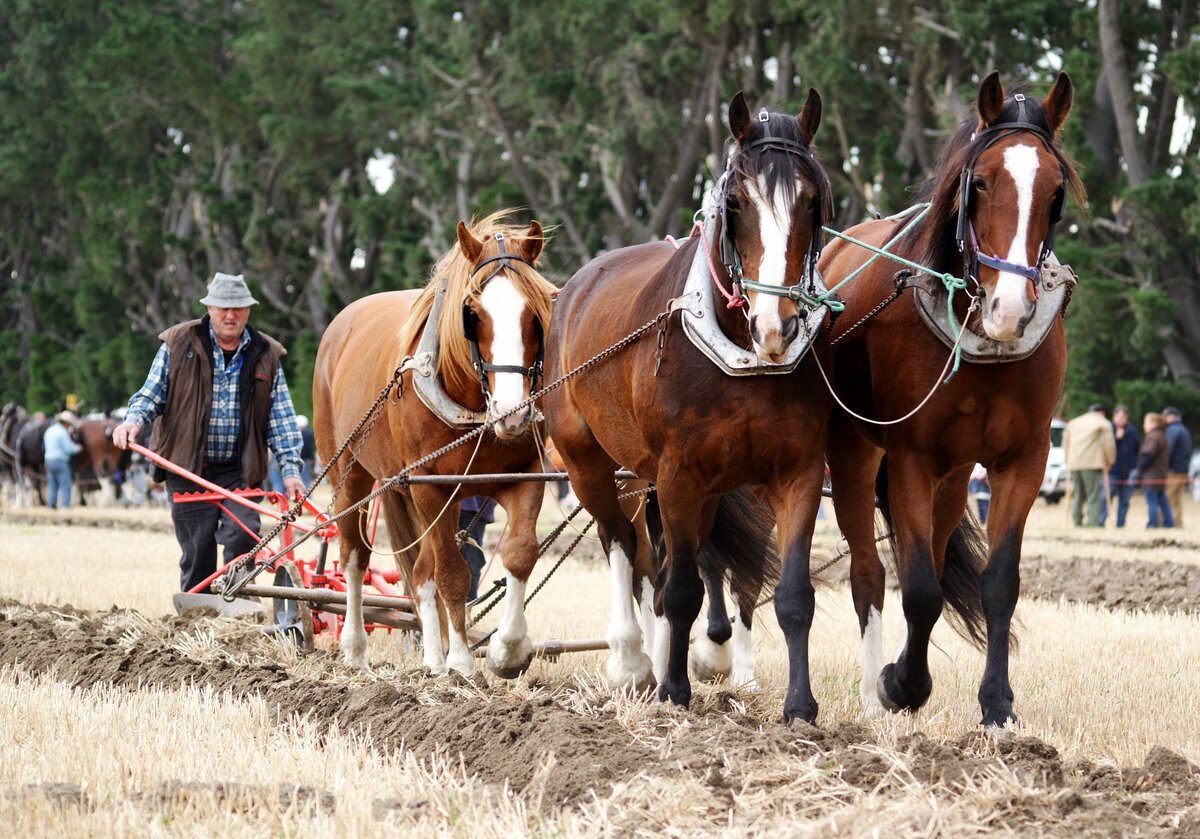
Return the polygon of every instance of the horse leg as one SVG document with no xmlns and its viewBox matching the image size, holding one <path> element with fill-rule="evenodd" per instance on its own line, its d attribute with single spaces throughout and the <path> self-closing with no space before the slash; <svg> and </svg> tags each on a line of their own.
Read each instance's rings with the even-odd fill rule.
<svg viewBox="0 0 1200 839">
<path fill-rule="evenodd" d="M 718 498 L 702 499 L 679 481 L 663 480 L 661 474 L 658 487 L 667 552 L 666 561 L 660 571 L 663 610 L 668 622 L 670 637 L 666 671 L 658 692 L 659 701 L 671 700 L 675 704 L 687 707 L 691 697 L 691 688 L 688 676 L 688 654 L 691 632 L 702 605 L 704 591 L 697 565 L 697 556 L 702 522 L 706 522 L 711 526 Z"/>
<path fill-rule="evenodd" d="M 650 658 L 644 653 L 642 632 L 634 606 L 633 587 L 634 567 L 638 560 L 638 541 L 634 526 L 622 509 L 615 482 L 612 477 L 615 464 L 584 428 L 583 433 L 574 437 L 572 445 L 565 447 L 566 433 L 556 437 L 559 451 L 570 475 L 571 484 L 581 503 L 597 522 L 598 535 L 609 560 L 611 584 L 610 620 L 607 636 L 610 653 L 606 666 L 607 681 L 612 689 L 646 693 L 657 684 Z"/>
<path fill-rule="evenodd" d="M 818 705 L 812 693 L 809 663 L 809 637 L 815 609 L 815 593 L 810 574 L 811 541 L 821 497 L 821 478 L 823 470 L 819 458 L 807 472 L 813 476 L 803 475 L 781 489 L 773 505 L 778 527 L 783 564 L 775 595 L 775 612 L 788 649 L 788 686 L 783 709 L 783 721 L 788 724 L 798 718 L 812 724 L 817 719 Z"/>
<path fill-rule="evenodd" d="M 992 495 L 987 524 L 990 556 L 980 578 L 981 601 L 987 628 L 986 664 L 978 695 L 982 713 L 981 726 L 997 729 L 1017 720 L 1013 708 L 1014 696 L 1009 679 L 1009 657 L 1012 620 L 1019 594 L 1019 563 L 1026 519 L 1037 495 L 1044 469 L 1045 453 L 1040 451 L 989 477 Z"/>
<path fill-rule="evenodd" d="M 933 628 L 941 614 L 944 603 L 940 582 L 942 557 L 933 553 L 932 534 L 934 481 L 918 458 L 890 452 L 887 466 L 889 486 L 888 500 L 897 549 L 896 558 L 903 609 L 907 624 L 907 636 L 905 645 L 895 663 L 884 666 L 878 681 L 879 698 L 886 709 L 893 711 L 916 710 L 926 702 L 932 690 L 932 681 L 928 666 L 928 645 Z"/>
<path fill-rule="evenodd" d="M 339 645 L 345 664 L 364 669 L 368 669 L 367 641 L 362 608 L 363 582 L 370 559 L 371 552 L 362 535 L 357 518 L 351 517 L 347 525 L 340 530 L 340 562 L 346 584 L 346 610 Z M 342 512 L 372 491 L 373 477 L 360 465 L 355 463 L 336 497 L 335 514 Z M 332 480 L 334 487 L 341 478 L 331 470 Z"/>
<path fill-rule="evenodd" d="M 732 643 L 731 656 L 732 660 L 731 683 L 735 687 L 756 692 L 759 687 L 756 677 L 752 630 L 753 616 L 757 606 L 757 598 L 747 595 L 738 598 L 738 610 L 732 621 Z"/>
<path fill-rule="evenodd" d="M 838 524 L 846 540 L 850 554 L 850 577 L 852 597 L 860 629 L 862 664 L 860 692 L 865 718 L 872 719 L 883 713 L 876 685 L 884 664 L 882 640 L 882 613 L 885 589 L 885 570 L 879 559 L 875 536 L 875 479 L 883 453 L 863 437 L 847 422 L 831 422 L 828 455 L 834 508 Z"/>
<path fill-rule="evenodd" d="M 503 561 L 507 579 L 502 613 L 496 630 L 489 640 L 487 659 L 488 667 L 496 674 L 507 679 L 515 678 L 528 669 L 533 657 L 533 646 L 528 634 L 525 606 L 528 579 L 539 556 L 539 545 L 536 532 L 537 519 L 544 496 L 544 486 L 533 483 L 517 483 L 497 495 L 497 499 L 509 515 L 509 526 L 504 542 Z"/>
<path fill-rule="evenodd" d="M 699 575 L 704 585 L 707 601 L 707 625 L 704 632 L 699 633 L 692 642 L 690 667 L 694 676 L 700 681 L 714 681 L 728 678 L 732 670 L 732 655 L 729 643 L 733 633 L 724 593 L 724 575 L 721 569 L 714 567 L 702 549 L 698 558 Z"/>
<path fill-rule="evenodd" d="M 655 585 L 659 562 L 649 531 L 647 518 L 652 506 L 657 516 L 656 500 L 652 494 L 621 500 L 622 511 L 632 522 L 636 538 L 635 555 L 633 559 L 633 592 L 638 608 L 643 638 L 644 648 L 650 650 L 653 674 L 656 680 L 661 680 L 666 668 L 668 634 L 665 616 L 655 614 Z M 625 492 L 643 489 L 650 485 L 644 481 L 627 481 L 622 488 Z"/>
<path fill-rule="evenodd" d="M 447 505 L 452 493 L 445 488 L 433 486 L 413 487 L 412 496 L 423 522 L 435 522 L 422 539 L 420 550 L 413 572 L 414 592 L 417 610 L 421 620 L 424 662 L 430 671 L 437 675 L 445 675 L 450 668 L 468 676 L 475 673 L 474 657 L 467 641 L 466 602 L 470 586 L 470 569 L 455 540 L 458 518 L 457 504 Z M 444 635 L 448 643 L 444 658 L 441 643 Z M 443 616 L 447 621 L 444 633 L 442 622 Z"/>
</svg>

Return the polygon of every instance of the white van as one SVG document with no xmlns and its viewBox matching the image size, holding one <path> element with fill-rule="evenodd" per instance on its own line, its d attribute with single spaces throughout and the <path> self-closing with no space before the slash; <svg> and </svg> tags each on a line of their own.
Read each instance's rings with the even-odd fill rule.
<svg viewBox="0 0 1200 839">
<path fill-rule="evenodd" d="M 1060 419 L 1052 419 L 1050 429 L 1050 448 L 1048 453 L 1046 470 L 1039 494 L 1050 504 L 1057 504 L 1066 494 L 1068 482 L 1068 471 L 1065 464 L 1065 457 L 1062 445 L 1064 433 L 1067 423 Z"/>
</svg>

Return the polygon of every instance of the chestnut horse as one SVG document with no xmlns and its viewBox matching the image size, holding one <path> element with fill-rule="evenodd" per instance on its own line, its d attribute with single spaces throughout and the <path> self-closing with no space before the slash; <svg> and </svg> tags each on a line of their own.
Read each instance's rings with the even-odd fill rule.
<svg viewBox="0 0 1200 839">
<path fill-rule="evenodd" d="M 824 310 L 800 310 L 793 294 L 812 286 L 820 228 L 831 212 L 830 185 L 809 147 L 822 113 L 820 97 L 812 90 L 798 117 L 760 111 L 753 119 L 741 92 L 730 102 L 729 121 L 735 144 L 726 172 L 715 188 L 707 233 L 692 237 L 678 249 L 664 241 L 620 249 L 594 259 L 573 276 L 559 295 L 547 345 L 547 374 L 557 378 L 685 298 L 687 280 L 701 269 L 704 288 L 739 280 L 748 291 L 748 312 L 721 306 L 694 316 L 716 327 L 736 350 L 734 364 L 761 363 L 757 375 L 728 374 L 686 336 L 675 314 L 664 322 L 660 341 L 637 341 L 545 397 L 548 425 L 580 501 L 597 520 L 600 539 L 610 561 L 612 585 L 607 676 L 613 687 L 645 690 L 654 684 L 654 669 L 663 672 L 657 696 L 686 706 L 692 696 L 687 669 L 689 635 L 704 598 L 697 556 L 709 538 L 722 494 L 746 486 L 760 488 L 777 517 L 784 562 L 775 608 L 788 643 L 790 666 L 784 717 L 812 720 L 817 712 L 808 677 L 807 644 L 815 596 L 808 574 L 811 539 L 820 498 L 829 397 L 812 360 L 813 352 L 826 353 L 820 326 Z M 637 550 L 634 527 L 620 508 L 612 474 L 618 464 L 655 483 L 667 555 L 657 576 L 655 613 L 666 618 L 669 635 L 665 666 L 654 667 L 644 652 L 632 598 L 647 598 L 653 562 Z M 729 569 L 735 590 L 744 574 L 765 576 L 761 551 L 723 559 L 746 564 Z M 784 373 L 769 368 L 815 334 L 819 343 Z"/>
<path fill-rule="evenodd" d="M 456 245 L 437 262 L 424 289 L 372 294 L 351 304 L 334 319 L 322 337 L 316 361 L 313 386 L 315 439 L 323 459 L 333 457 L 400 366 L 416 355 L 425 328 L 436 329 L 436 362 L 426 358 L 428 378 L 465 415 L 488 424 L 492 433 L 445 453 L 420 472 L 427 474 L 510 473 L 541 470 L 541 453 L 535 429 L 541 418 L 533 408 L 518 409 L 538 378 L 554 288 L 533 267 L 543 247 L 542 227 L 534 220 L 526 230 L 501 223 L 498 212 L 471 227 L 459 222 Z M 515 677 L 533 658 L 524 615 L 525 584 L 539 554 L 535 526 L 545 490 L 540 483 L 471 484 L 462 494 L 458 485 L 415 485 L 383 494 L 383 506 L 392 546 L 415 602 L 423 633 L 424 663 L 436 674 L 474 672 L 474 659 L 467 642 L 466 601 L 471 575 L 456 543 L 459 498 L 476 494 L 494 497 L 510 517 L 503 558 L 507 576 L 506 600 L 499 628 L 489 642 L 488 665 L 502 676 Z M 391 477 L 415 461 L 464 435 L 426 404 L 415 383 L 422 370 L 407 369 L 367 437 L 355 441 L 329 471 L 338 513 L 370 494 L 373 482 Z M 367 662 L 361 598 L 363 577 L 372 551 L 353 519 L 341 531 L 341 563 L 347 579 L 347 615 L 340 645 L 346 662 L 366 668 Z"/>
<path fill-rule="evenodd" d="M 117 501 L 117 480 L 123 477 L 131 462 L 133 451 L 118 448 L 112 441 L 112 433 L 120 421 L 101 415 L 82 418 L 75 427 L 74 436 L 83 449 L 72 461 L 75 479 L 82 492 L 85 486 L 90 490 L 93 481 L 98 485 L 101 492 L 101 503 L 112 504 Z"/>
<path fill-rule="evenodd" d="M 830 421 L 828 454 L 836 516 L 851 549 L 851 589 L 862 635 L 862 697 L 867 714 L 921 708 L 933 688 L 926 655 L 931 632 L 946 602 L 954 608 L 962 631 L 986 649 L 986 664 L 978 694 L 984 726 L 993 727 L 1015 720 L 1009 674 L 1010 627 L 1019 591 L 1019 561 L 1025 521 L 1042 482 L 1049 442 L 1048 428 L 1064 382 L 1067 354 L 1060 314 L 1063 298 L 1052 298 L 1040 275 L 1066 191 L 1083 201 L 1081 182 L 1057 143 L 1072 102 L 1072 81 L 1062 73 L 1041 103 L 1018 92 L 1007 99 L 996 72 L 981 83 L 975 110 L 946 144 L 921 198 L 930 203 L 927 215 L 913 225 L 911 218 L 871 220 L 846 232 L 877 248 L 898 237 L 890 252 L 967 281 L 966 294 L 955 294 L 956 322 L 968 317 L 967 297 L 978 301 L 961 334 L 985 350 L 985 357 L 966 359 L 952 379 L 940 384 L 951 348 L 927 326 L 918 307 L 926 300 L 930 311 L 947 311 L 946 290 L 934 295 L 927 286 L 896 292 L 915 277 L 886 258 L 877 258 L 838 293 L 846 308 L 832 329 L 837 394 L 856 418 L 836 410 Z M 885 575 L 873 542 L 875 490 L 894 533 L 894 551 L 907 629 L 907 640 L 895 663 L 883 666 L 881 627 Z M 976 461 L 988 468 L 992 494 L 985 549 L 975 520 L 965 516 L 968 478 Z M 825 249 L 820 266 L 831 286 L 864 266 L 872 254 L 853 244 L 841 240 Z"/>
</svg>

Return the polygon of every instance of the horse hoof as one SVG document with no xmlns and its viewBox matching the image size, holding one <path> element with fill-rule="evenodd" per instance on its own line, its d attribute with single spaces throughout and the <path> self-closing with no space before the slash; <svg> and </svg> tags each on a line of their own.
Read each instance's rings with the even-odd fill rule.
<svg viewBox="0 0 1200 839">
<path fill-rule="evenodd" d="M 692 643 L 689 658 L 690 670 L 698 682 L 713 682 L 729 679 L 732 669 L 732 656 L 728 644 L 716 644 L 705 635 L 701 635 Z"/>
<path fill-rule="evenodd" d="M 657 697 L 660 702 L 665 702 L 669 700 L 674 704 L 681 707 L 686 708 L 690 706 L 691 692 L 690 683 L 685 679 L 679 684 L 675 684 L 665 681 L 659 686 Z"/>
<path fill-rule="evenodd" d="M 499 677 L 508 680 L 515 679 L 528 670 L 531 664 L 534 652 L 532 642 L 526 637 L 513 646 L 498 641 L 497 636 L 493 636 L 493 642 L 489 642 L 487 661 L 488 668 Z"/>
<path fill-rule="evenodd" d="M 802 706 L 791 710 L 786 705 L 783 714 L 783 721 L 786 726 L 791 727 L 794 722 L 798 720 L 811 725 L 815 725 L 818 714 L 818 707 L 815 702 L 809 707 Z"/>
<path fill-rule="evenodd" d="M 642 652 L 628 657 L 609 657 L 606 674 L 608 683 L 613 690 L 627 692 L 637 695 L 650 694 L 658 684 L 654 676 L 650 658 Z"/>
<path fill-rule="evenodd" d="M 932 687 L 931 683 L 914 695 L 907 695 L 906 691 L 901 687 L 896 676 L 896 668 L 894 663 L 885 666 L 878 677 L 876 688 L 878 698 L 885 709 L 893 713 L 906 711 L 910 712 L 918 710 L 929 697 Z"/>
<path fill-rule="evenodd" d="M 1013 711 L 1010 710 L 998 713 L 990 712 L 985 712 L 980 724 L 988 733 L 999 735 L 1005 733 L 1006 728 L 1010 726 L 1016 726 L 1019 722 Z"/>
</svg>

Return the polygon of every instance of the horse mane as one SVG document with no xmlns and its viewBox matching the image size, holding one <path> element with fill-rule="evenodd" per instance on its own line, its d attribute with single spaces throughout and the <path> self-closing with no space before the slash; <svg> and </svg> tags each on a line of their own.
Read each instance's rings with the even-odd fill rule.
<svg viewBox="0 0 1200 839">
<path fill-rule="evenodd" d="M 779 185 L 783 185 L 784 199 L 789 205 L 795 201 L 797 176 L 802 174 L 817 185 L 819 196 L 816 225 L 820 226 L 829 224 L 833 215 L 832 189 L 828 177 L 813 148 L 802 140 L 799 121 L 795 116 L 771 112 L 767 123 L 762 123 L 756 117 L 752 121 L 751 133 L 744 144 L 739 144 L 730 162 L 731 167 L 742 179 L 755 179 L 761 174 L 766 174 L 767 200 L 773 202 Z M 807 153 L 798 155 L 772 148 L 751 151 L 746 147 L 754 141 L 767 136 L 768 129 L 771 137 L 781 138 L 801 146 Z"/>
<path fill-rule="evenodd" d="M 952 136 L 941 148 L 933 173 L 917 190 L 917 203 L 927 202 L 931 204 L 926 223 L 919 225 L 907 234 L 901 245 L 910 253 L 921 253 L 920 262 L 936 271 L 955 271 L 961 259 L 956 240 L 960 192 L 960 177 L 964 164 L 988 138 L 975 136 L 979 118 L 975 106 L 971 105 L 964 111 L 964 115 Z M 1086 191 L 1073 163 L 1056 141 L 1049 148 L 1064 172 L 1066 189 L 1078 207 L 1086 207 Z M 1005 106 L 995 123 L 1017 122 L 1018 106 L 1012 95 L 1026 92 L 1033 86 L 1022 82 L 1006 92 Z M 1025 100 L 1027 121 L 1050 135 L 1050 127 L 1043 110 L 1040 99 L 1029 97 Z M 908 222 L 902 219 L 899 226 Z"/>
<path fill-rule="evenodd" d="M 490 272 L 486 269 L 472 277 L 473 264 L 465 257 L 457 241 L 452 248 L 440 257 L 431 269 L 427 282 L 399 333 L 399 344 L 407 353 L 413 351 L 432 310 L 433 301 L 442 281 L 446 279 L 446 290 L 438 321 L 438 374 L 446 386 L 464 389 L 477 378 L 472 366 L 469 345 L 463 332 L 462 303 L 477 297 L 481 291 L 478 284 L 487 278 Z M 548 334 L 555 286 L 541 276 L 535 268 L 513 259 L 506 274 L 531 308 L 542 329 L 542 335 Z M 472 219 L 468 226 L 472 235 L 484 244 L 480 260 L 500 253 L 494 235 L 502 232 L 507 253 L 519 253 L 528 237 L 528 228 L 504 223 L 502 219 L 515 211 L 502 208 L 480 220 Z"/>
</svg>

